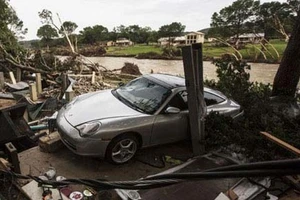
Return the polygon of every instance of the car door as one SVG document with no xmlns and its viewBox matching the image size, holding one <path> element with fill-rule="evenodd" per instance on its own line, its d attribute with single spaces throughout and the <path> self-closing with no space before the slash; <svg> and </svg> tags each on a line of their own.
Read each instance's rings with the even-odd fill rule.
<svg viewBox="0 0 300 200">
<path fill-rule="evenodd" d="M 182 91 L 173 96 L 173 97 L 167 104 L 160 114 L 156 115 L 153 126 L 151 140 L 151 145 L 156 145 L 160 144 L 169 143 L 182 140 L 187 138 L 188 134 L 188 115 L 187 102 L 184 101 L 182 97 L 184 91 Z M 174 107 L 179 109 L 180 111 L 177 113 L 166 113 L 166 109 L 169 107 Z"/>
</svg>

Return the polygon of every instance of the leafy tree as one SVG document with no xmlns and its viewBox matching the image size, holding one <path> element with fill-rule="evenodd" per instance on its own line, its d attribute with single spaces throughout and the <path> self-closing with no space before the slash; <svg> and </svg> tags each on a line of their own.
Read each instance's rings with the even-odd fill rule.
<svg viewBox="0 0 300 200">
<path fill-rule="evenodd" d="M 214 13 L 212 17 L 212 19 L 211 26 L 213 30 L 209 33 L 214 34 L 214 36 L 223 37 L 235 36 L 237 37 L 242 34 L 248 31 L 249 27 L 245 26 L 245 22 L 250 22 L 255 18 L 255 14 L 260 4 L 260 2 L 255 0 L 238 0 L 234 2 L 231 5 L 220 10 L 219 13 Z"/>
<path fill-rule="evenodd" d="M 113 32 L 115 32 L 117 34 L 117 38 L 127 38 L 129 37 L 128 33 L 128 29 L 123 25 L 119 25 L 121 26 L 114 27 Z"/>
<path fill-rule="evenodd" d="M 53 28 L 52 27 L 52 26 L 47 24 L 45 25 L 44 25 L 38 29 L 37 34 L 38 37 L 48 41 L 55 37 L 58 37 L 57 31 Z"/>
<path fill-rule="evenodd" d="M 294 16 L 293 12 L 291 8 L 288 4 L 284 3 L 276 2 L 267 2 L 263 4 L 262 4 L 259 9 L 257 14 L 258 16 L 257 21 L 256 23 L 260 25 L 260 28 L 264 31 L 266 40 L 270 38 L 269 37 L 276 34 L 276 32 L 286 38 L 287 41 L 289 37 L 287 33 L 290 33 L 292 29 L 294 20 L 293 21 Z"/>
<path fill-rule="evenodd" d="M 21 48 L 17 41 L 17 37 L 21 36 L 27 32 L 27 29 L 23 29 L 23 23 L 17 16 L 15 11 L 14 10 L 9 4 L 7 0 L 0 0 L 0 47 L 1 45 L 0 54 L 0 60 L 3 56 L 4 51 L 8 52 L 14 56 L 20 53 Z"/>
<path fill-rule="evenodd" d="M 183 25 L 179 22 L 174 22 L 168 25 L 164 25 L 159 28 L 158 33 L 159 37 L 170 37 L 181 36 L 183 33 L 185 29 L 185 25 Z"/>
<path fill-rule="evenodd" d="M 81 40 L 80 41 L 85 44 L 93 44 L 100 41 L 104 41 L 108 39 L 108 29 L 105 27 L 101 25 L 96 25 L 92 27 L 86 27 L 81 31 L 80 32 L 81 36 Z"/>
<path fill-rule="evenodd" d="M 125 32 L 126 34 L 130 40 L 136 43 L 144 43 L 148 42 L 148 38 L 150 37 L 151 32 L 151 28 L 149 27 L 145 27 L 143 28 L 137 25 L 132 25 L 130 26 L 125 28 Z"/>
<path fill-rule="evenodd" d="M 300 9 L 300 1 L 298 0 L 287 0 L 289 6 L 290 6 L 294 13 L 298 13 Z"/>
<path fill-rule="evenodd" d="M 40 39 L 41 37 L 41 45 L 44 46 L 50 46 L 51 44 L 52 39 L 56 37 L 58 37 L 58 33 L 57 33 L 56 29 L 52 28 L 52 26 L 48 24 L 41 26 L 37 31 L 37 35 Z"/>
<path fill-rule="evenodd" d="M 60 29 L 61 32 L 65 31 L 68 35 L 70 35 L 77 29 L 78 25 L 76 23 L 69 21 L 65 21 L 62 25 Z"/>
</svg>

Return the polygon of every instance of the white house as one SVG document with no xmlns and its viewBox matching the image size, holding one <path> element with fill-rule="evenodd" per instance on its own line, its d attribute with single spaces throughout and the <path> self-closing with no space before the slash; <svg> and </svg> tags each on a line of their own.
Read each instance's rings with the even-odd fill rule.
<svg viewBox="0 0 300 200">
<path fill-rule="evenodd" d="M 168 46 L 166 45 L 172 44 L 172 43 L 174 39 L 174 37 L 161 37 L 163 38 L 159 38 L 158 41 L 159 45 L 164 46 Z"/>
<path fill-rule="evenodd" d="M 205 34 L 201 32 L 192 32 L 183 36 L 175 37 L 163 37 L 159 39 L 158 38 L 158 43 L 162 46 L 170 45 L 177 46 L 184 45 L 188 45 L 196 43 L 204 43 L 204 36 Z"/>
<path fill-rule="evenodd" d="M 125 38 L 120 38 L 116 40 L 115 44 L 118 46 L 129 46 L 133 45 L 133 42 Z"/>
<path fill-rule="evenodd" d="M 188 45 L 196 43 L 204 43 L 204 36 L 205 34 L 201 32 L 192 32 L 190 33 L 185 35 L 186 41 L 186 45 Z"/>
<path fill-rule="evenodd" d="M 231 43 L 235 43 L 237 40 L 241 43 L 258 43 L 262 40 L 264 39 L 264 33 L 246 33 L 248 34 L 244 34 L 237 36 L 239 37 L 235 36 L 230 37 L 230 41 Z"/>
<path fill-rule="evenodd" d="M 173 42 L 173 46 L 178 46 L 185 45 L 186 44 L 186 40 L 185 36 L 181 36 L 179 37 L 175 37 L 174 41 Z"/>
</svg>

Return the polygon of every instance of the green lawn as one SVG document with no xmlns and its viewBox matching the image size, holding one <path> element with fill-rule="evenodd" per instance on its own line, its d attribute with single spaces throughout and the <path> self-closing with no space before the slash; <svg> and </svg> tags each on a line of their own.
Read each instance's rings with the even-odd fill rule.
<svg viewBox="0 0 300 200">
<path fill-rule="evenodd" d="M 133 45 L 135 46 L 121 47 L 108 47 L 107 51 L 107 55 L 131 55 L 133 56 L 141 53 L 145 53 L 154 52 L 160 54 L 162 53 L 162 49 L 158 46 L 150 45 Z"/>
<path fill-rule="evenodd" d="M 107 51 L 107 55 L 126 56 L 134 56 L 138 54 L 145 53 L 154 52 L 162 55 L 162 48 L 157 45 L 143 45 L 139 44 L 139 45 L 130 46 L 126 47 L 108 47 Z M 280 61 L 283 53 L 286 47 L 286 42 L 279 40 L 271 40 L 270 43 L 266 45 L 267 50 L 263 52 L 268 61 Z M 243 58 L 243 59 L 247 59 L 255 61 L 256 60 L 264 60 L 264 57 L 260 50 L 262 48 L 260 44 L 247 44 L 244 49 L 239 50 Z M 230 47 L 217 47 L 210 43 L 204 43 L 203 50 L 203 57 L 219 57 L 223 54 L 227 53 L 232 54 L 230 53 L 236 52 Z M 276 52 L 278 52 L 279 58 Z M 275 52 L 274 47 L 276 50 Z"/>
</svg>

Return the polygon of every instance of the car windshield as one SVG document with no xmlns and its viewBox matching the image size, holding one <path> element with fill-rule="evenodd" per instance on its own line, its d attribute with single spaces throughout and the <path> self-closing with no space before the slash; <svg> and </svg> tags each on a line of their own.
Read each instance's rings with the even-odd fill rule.
<svg viewBox="0 0 300 200">
<path fill-rule="evenodd" d="M 148 114 L 152 114 L 159 109 L 159 108 L 166 99 L 170 94 L 171 90 L 160 85 L 146 78 L 142 77 L 134 80 L 130 82 L 126 85 L 119 88 L 114 91 L 114 95 L 123 102 L 127 105 L 141 112 L 147 113 Z"/>
</svg>

